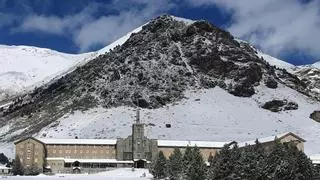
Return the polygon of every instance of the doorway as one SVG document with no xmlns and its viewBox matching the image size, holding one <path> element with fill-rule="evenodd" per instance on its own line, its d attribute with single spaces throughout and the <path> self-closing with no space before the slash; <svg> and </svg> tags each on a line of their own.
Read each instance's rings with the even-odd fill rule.
<svg viewBox="0 0 320 180">
<path fill-rule="evenodd" d="M 136 166 L 136 168 L 145 168 L 145 161 L 143 160 L 139 160 L 135 162 Z"/>
</svg>

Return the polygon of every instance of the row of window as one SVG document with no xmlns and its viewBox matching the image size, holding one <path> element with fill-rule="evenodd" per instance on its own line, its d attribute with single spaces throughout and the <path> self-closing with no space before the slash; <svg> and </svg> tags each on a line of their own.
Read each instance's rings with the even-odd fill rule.
<svg viewBox="0 0 320 180">
<path fill-rule="evenodd" d="M 74 151 L 71 150 L 65 150 L 64 153 L 67 154 L 72 154 L 73 151 L 73 154 L 74 154 L 81 153 L 79 154 L 86 153 L 90 153 L 90 151 L 91 150 L 77 150 L 79 151 L 75 150 Z M 107 150 L 103 151 L 105 150 L 100 150 L 100 153 L 103 154 L 103 153 L 108 154 L 110 153 L 113 154 L 115 153 L 115 150 Z M 51 152 L 54 154 L 58 153 L 61 154 L 63 153 L 63 150 L 52 150 Z M 99 151 L 93 150 L 91 152 L 92 153 L 94 154 L 99 153 Z"/>
</svg>

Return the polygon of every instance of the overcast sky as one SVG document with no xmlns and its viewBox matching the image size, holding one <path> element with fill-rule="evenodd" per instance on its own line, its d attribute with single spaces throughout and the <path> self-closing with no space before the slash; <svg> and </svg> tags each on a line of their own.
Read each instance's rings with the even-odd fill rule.
<svg viewBox="0 0 320 180">
<path fill-rule="evenodd" d="M 308 64 L 320 59 L 320 0 L 126 0 L 30 0 L 26 1 L 18 0 L 0 0 L 0 44 L 15 45 L 29 45 L 48 48 L 69 53 L 75 53 L 86 52 L 100 49 L 135 28 L 164 13 L 196 20 L 205 19 L 218 26 L 231 32 L 234 36 L 250 42 L 265 52 L 294 64 Z"/>
</svg>

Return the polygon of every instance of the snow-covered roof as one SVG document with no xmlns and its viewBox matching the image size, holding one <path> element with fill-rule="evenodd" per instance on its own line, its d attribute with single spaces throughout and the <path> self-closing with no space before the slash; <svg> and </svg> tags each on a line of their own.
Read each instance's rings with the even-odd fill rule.
<svg viewBox="0 0 320 180">
<path fill-rule="evenodd" d="M 291 132 L 286 132 L 284 133 L 279 134 L 272 136 L 270 136 L 262 138 L 258 138 L 258 140 L 260 143 L 273 142 L 276 138 L 279 139 L 283 138 L 285 136 L 290 135 L 294 136 L 298 139 L 304 142 L 305 142 L 305 140 L 299 137 Z M 254 145 L 256 140 L 249 140 L 251 141 L 246 141 L 238 143 L 238 145 L 239 147 L 243 147 L 249 145 Z"/>
<path fill-rule="evenodd" d="M 45 144 L 75 144 L 92 145 L 116 145 L 117 140 L 115 139 L 61 139 L 43 138 L 37 138 L 37 139 Z"/>
<path fill-rule="evenodd" d="M 66 163 L 73 163 L 77 161 L 81 163 L 133 163 L 133 161 L 119 161 L 115 159 L 75 159 L 59 157 L 49 157 L 51 158 L 46 158 L 46 160 L 62 160 Z"/>
<path fill-rule="evenodd" d="M 11 169 L 11 168 L 4 166 L 0 166 L 0 170 L 2 170 Z"/>
<path fill-rule="evenodd" d="M 226 144 L 230 142 L 222 142 L 204 141 L 185 141 L 167 140 L 158 140 L 158 146 L 161 147 L 183 147 L 192 146 L 212 148 L 214 147 L 219 148 L 221 148 Z"/>
<path fill-rule="evenodd" d="M 314 155 L 310 155 L 309 157 L 313 164 L 320 164 L 320 154 L 312 154 Z"/>
</svg>

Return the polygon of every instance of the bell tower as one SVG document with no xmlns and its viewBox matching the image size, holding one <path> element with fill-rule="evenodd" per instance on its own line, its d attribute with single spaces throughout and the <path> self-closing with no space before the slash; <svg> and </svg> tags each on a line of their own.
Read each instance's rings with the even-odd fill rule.
<svg viewBox="0 0 320 180">
<path fill-rule="evenodd" d="M 145 147 L 146 145 L 144 139 L 145 141 L 144 132 L 144 124 L 140 122 L 140 113 L 138 108 L 136 116 L 136 121 L 132 126 L 132 147 L 133 159 L 135 162 L 135 164 L 138 163 L 140 163 L 139 167 L 143 166 L 144 167 L 144 161 L 146 160 L 145 151 L 146 148 Z M 141 164 L 142 162 L 143 164 Z"/>
</svg>

